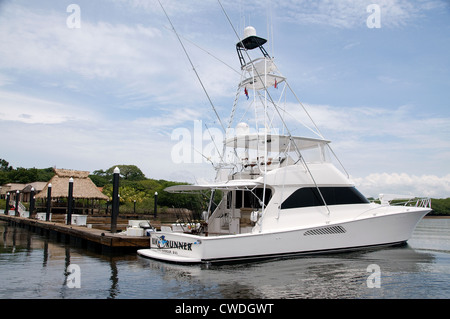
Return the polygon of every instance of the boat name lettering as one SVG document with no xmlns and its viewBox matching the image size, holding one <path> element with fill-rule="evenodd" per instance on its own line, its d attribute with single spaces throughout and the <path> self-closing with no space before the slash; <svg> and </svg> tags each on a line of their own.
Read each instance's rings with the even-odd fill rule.
<svg viewBox="0 0 450 319">
<path fill-rule="evenodd" d="M 161 249 L 168 249 L 172 248 L 192 251 L 192 243 L 183 242 L 170 240 L 166 240 L 164 235 L 160 237 L 158 237 L 157 243 L 157 247 Z"/>
</svg>

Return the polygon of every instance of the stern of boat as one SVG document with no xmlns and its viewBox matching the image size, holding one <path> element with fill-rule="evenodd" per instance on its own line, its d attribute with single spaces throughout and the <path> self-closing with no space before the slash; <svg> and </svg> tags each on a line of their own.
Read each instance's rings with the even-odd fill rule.
<svg viewBox="0 0 450 319">
<path fill-rule="evenodd" d="M 144 257 L 163 260 L 167 261 L 189 263 L 189 262 L 196 263 L 201 262 L 203 253 L 202 241 L 202 237 L 200 236 L 174 232 L 163 232 L 158 231 L 150 233 L 150 248 L 138 250 L 138 254 Z"/>
</svg>

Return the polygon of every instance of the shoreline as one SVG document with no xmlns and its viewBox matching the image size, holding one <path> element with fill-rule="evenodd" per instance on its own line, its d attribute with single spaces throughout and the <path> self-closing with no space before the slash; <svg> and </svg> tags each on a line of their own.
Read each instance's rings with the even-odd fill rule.
<svg viewBox="0 0 450 319">
<path fill-rule="evenodd" d="M 450 219 L 450 216 L 446 215 L 441 215 L 443 216 L 437 215 L 431 215 L 429 216 L 427 215 L 423 218 L 436 219 L 440 218 L 445 219 Z"/>
</svg>

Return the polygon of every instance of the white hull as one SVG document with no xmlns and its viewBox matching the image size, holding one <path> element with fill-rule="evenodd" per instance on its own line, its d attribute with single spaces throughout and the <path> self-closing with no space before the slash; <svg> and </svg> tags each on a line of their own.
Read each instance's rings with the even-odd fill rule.
<svg viewBox="0 0 450 319">
<path fill-rule="evenodd" d="M 417 208 L 412 211 L 372 217 L 362 219 L 331 224 L 316 227 L 273 232 L 215 236 L 206 237 L 174 232 L 156 232 L 151 234 L 151 248 L 138 250 L 139 256 L 171 262 L 187 263 L 224 262 L 241 260 L 269 258 L 295 255 L 355 249 L 372 246 L 396 244 L 406 242 L 410 237 L 420 219 L 431 210 L 423 208 Z M 160 248 L 155 244 L 159 241 Z"/>
</svg>

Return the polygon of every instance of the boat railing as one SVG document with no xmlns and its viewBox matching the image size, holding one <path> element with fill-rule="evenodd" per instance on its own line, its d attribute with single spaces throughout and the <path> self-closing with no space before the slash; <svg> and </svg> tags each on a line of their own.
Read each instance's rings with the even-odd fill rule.
<svg viewBox="0 0 450 319">
<path fill-rule="evenodd" d="M 391 200 L 393 201 L 389 204 L 391 205 L 400 206 L 409 206 L 427 208 L 431 208 L 431 198 L 427 197 L 422 197 L 418 198 L 413 198 L 405 201 L 401 201 Z"/>
<path fill-rule="evenodd" d="M 427 208 L 431 208 L 431 199 L 428 197 L 420 197 L 404 195 L 388 194 L 380 194 L 379 196 L 379 200 L 382 205 L 408 206 L 422 207 Z"/>
<path fill-rule="evenodd" d="M 246 70 L 245 71 L 250 73 L 254 71 L 255 70 L 260 74 L 268 73 L 273 71 L 275 68 L 272 59 L 270 59 L 265 57 L 261 57 L 250 61 L 244 65 L 242 66 L 242 70 Z"/>
<path fill-rule="evenodd" d="M 361 217 L 361 216 L 370 212 L 373 212 L 374 216 L 378 213 L 376 211 L 387 207 L 394 206 L 405 206 L 410 207 L 427 208 L 431 209 L 431 198 L 427 197 L 415 197 L 407 200 L 397 200 L 393 199 L 387 202 L 388 201 L 381 202 L 381 204 L 376 207 L 371 208 L 358 215 L 355 219 L 357 219 Z M 373 200 L 372 203 L 378 203 L 379 205 L 380 200 Z"/>
</svg>

